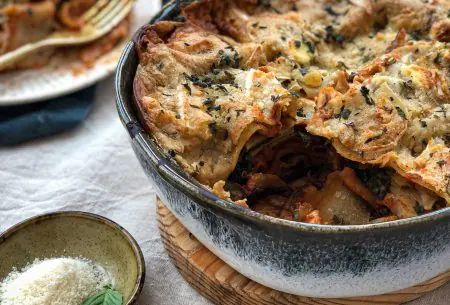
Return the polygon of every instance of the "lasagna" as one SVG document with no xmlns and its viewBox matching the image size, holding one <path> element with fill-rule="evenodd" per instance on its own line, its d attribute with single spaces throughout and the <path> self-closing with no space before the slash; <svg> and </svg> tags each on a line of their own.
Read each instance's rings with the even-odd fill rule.
<svg viewBox="0 0 450 305">
<path fill-rule="evenodd" d="M 139 63 L 134 81 L 134 96 L 143 125 L 165 151 L 192 176 L 219 197 L 270 216 L 307 223 L 352 225 L 389 221 L 428 213 L 450 205 L 450 2 L 441 0 L 426 1 L 412 0 L 355 0 L 351 1 L 327 0 L 316 1 L 306 0 L 205 0 L 191 2 L 183 7 L 181 15 L 174 21 L 164 21 L 142 27 L 134 38 Z"/>
<path fill-rule="evenodd" d="M 98 1 L 96 0 L 0 0 L 0 55 L 16 49 L 28 43 L 32 43 L 44 39 L 53 32 L 59 30 L 65 30 L 76 31 L 81 29 L 84 24 L 82 15 Z M 127 18 L 100 40 L 83 47 L 78 48 L 81 60 L 87 65 L 91 65 L 97 58 L 111 50 L 119 41 L 127 35 L 129 26 Z M 39 51 L 7 69 L 28 68 L 41 66 L 46 64 L 54 53 L 54 49 L 48 48 Z"/>
</svg>

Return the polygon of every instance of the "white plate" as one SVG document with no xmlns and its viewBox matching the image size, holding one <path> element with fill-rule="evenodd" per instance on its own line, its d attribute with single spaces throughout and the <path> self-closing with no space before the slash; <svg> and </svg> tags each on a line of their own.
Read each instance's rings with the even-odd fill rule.
<svg viewBox="0 0 450 305">
<path fill-rule="evenodd" d="M 67 59 L 64 55 L 60 55 L 53 58 L 47 66 L 37 69 L 31 69 L 0 73 L 0 106 L 24 104 L 28 103 L 41 101 L 71 93 L 89 86 L 114 73 L 119 58 L 125 42 L 123 42 L 114 49 L 97 60 L 94 66 L 90 68 L 84 67 L 78 59 Z M 159 6 L 158 1 L 152 0 L 137 0 L 133 9 L 130 30 L 130 36 L 143 24 L 147 23 L 156 12 Z"/>
</svg>

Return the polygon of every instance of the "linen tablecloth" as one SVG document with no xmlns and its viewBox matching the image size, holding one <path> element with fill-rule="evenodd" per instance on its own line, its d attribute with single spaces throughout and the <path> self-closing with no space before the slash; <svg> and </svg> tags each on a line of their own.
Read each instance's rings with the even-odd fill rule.
<svg viewBox="0 0 450 305">
<path fill-rule="evenodd" d="M 121 224 L 136 238 L 142 248 L 146 260 L 147 272 L 145 285 L 138 305 L 197 305 L 210 304 L 184 281 L 170 261 L 162 245 L 157 226 L 155 204 L 155 193 L 151 183 L 145 175 L 133 153 L 127 135 L 118 118 L 114 104 L 113 78 L 109 78 L 97 85 L 96 101 L 86 120 L 73 130 L 59 135 L 8 148 L 0 148 L 0 232 L 18 222 L 35 215 L 51 211 L 78 210 L 96 213 L 109 218 Z M 412 305 L 450 305 L 450 284 L 410 304 Z M 157 4 L 153 3 L 149 6 L 156 10 Z"/>
</svg>

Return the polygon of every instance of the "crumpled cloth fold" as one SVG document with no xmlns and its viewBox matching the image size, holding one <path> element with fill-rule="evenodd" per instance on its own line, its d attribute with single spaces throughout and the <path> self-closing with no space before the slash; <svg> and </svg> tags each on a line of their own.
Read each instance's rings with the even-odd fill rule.
<svg viewBox="0 0 450 305">
<path fill-rule="evenodd" d="M 95 87 L 91 87 L 66 96 L 56 98 L 46 101 L 23 105 L 5 106 L 0 108 L 0 145 L 12 145 L 22 143 L 27 141 L 52 135 L 68 130 L 74 127 L 87 117 L 92 104 L 94 100 Z"/>
</svg>

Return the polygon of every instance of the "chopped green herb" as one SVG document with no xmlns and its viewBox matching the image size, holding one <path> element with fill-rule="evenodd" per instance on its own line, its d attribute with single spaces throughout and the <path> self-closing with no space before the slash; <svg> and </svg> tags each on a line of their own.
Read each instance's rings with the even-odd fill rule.
<svg viewBox="0 0 450 305">
<path fill-rule="evenodd" d="M 329 25 L 325 28 L 326 34 L 326 36 L 324 40 L 328 43 L 333 41 L 339 44 L 341 44 L 344 42 L 345 38 L 345 36 L 341 34 L 336 34 L 334 31 L 334 30 L 333 26 Z"/>
<path fill-rule="evenodd" d="M 213 100 L 209 97 L 207 98 L 203 101 L 203 105 L 211 105 L 213 104 Z"/>
<path fill-rule="evenodd" d="M 212 121 L 212 123 L 211 121 L 208 125 L 210 131 L 213 135 L 217 133 L 217 122 Z"/>
<path fill-rule="evenodd" d="M 363 86 L 360 89 L 360 91 L 364 98 L 366 103 L 369 105 L 373 105 L 375 104 L 373 100 L 369 95 L 370 90 L 367 87 Z"/>
<path fill-rule="evenodd" d="M 331 6 L 327 5 L 325 8 L 325 11 L 332 16 L 336 16 L 335 17 L 340 15 L 339 13 L 335 12 Z"/>
<path fill-rule="evenodd" d="M 237 51 L 232 46 L 228 46 L 218 51 L 218 58 L 216 64 L 213 66 L 216 68 L 224 68 L 228 67 L 239 68 L 240 61 L 240 57 Z"/>
<path fill-rule="evenodd" d="M 398 106 L 394 107 L 396 108 L 398 114 L 401 118 L 406 120 L 406 116 L 405 112 L 399 107 Z"/>
<path fill-rule="evenodd" d="M 422 35 L 421 31 L 419 30 L 415 30 L 413 31 L 412 31 L 408 33 L 410 37 L 410 40 L 420 40 Z"/>
<path fill-rule="evenodd" d="M 293 43 L 295 43 L 295 47 L 298 48 L 302 47 L 301 46 L 301 41 L 297 40 Z"/>
<path fill-rule="evenodd" d="M 379 168 L 361 169 L 355 168 L 355 173 L 356 171 L 357 176 L 361 181 L 378 199 L 382 200 L 386 195 L 389 191 L 391 184 L 391 176 L 392 170 L 384 168 Z M 361 151 L 361 157 L 365 156 L 363 151 Z"/>
<path fill-rule="evenodd" d="M 304 41 L 304 42 L 307 46 L 309 51 L 312 53 L 316 52 L 315 51 L 315 46 L 312 42 L 308 41 Z"/>
<path fill-rule="evenodd" d="M 363 86 L 362 86 L 360 90 L 360 92 L 361 92 L 363 96 L 368 94 L 369 93 L 369 89 L 367 87 Z"/>
<path fill-rule="evenodd" d="M 440 160 L 438 162 L 437 160 L 437 164 L 441 167 L 444 166 L 447 162 L 444 160 Z"/>
<path fill-rule="evenodd" d="M 220 84 L 216 84 L 217 88 L 225 92 L 229 92 L 228 91 L 224 85 Z"/>
<path fill-rule="evenodd" d="M 362 63 L 366 63 L 367 62 L 374 58 L 374 55 L 369 53 L 370 54 L 364 54 L 362 58 Z"/>
<path fill-rule="evenodd" d="M 402 82 L 402 88 L 401 86 L 402 93 L 405 97 L 409 99 L 413 97 L 415 92 L 415 89 L 411 79 L 406 81 Z"/>
<path fill-rule="evenodd" d="M 330 41 L 334 40 L 334 30 L 333 26 L 329 25 L 327 27 L 326 25 L 325 31 L 326 29 L 326 34 L 325 41 L 328 42 L 332 42 Z"/>
<path fill-rule="evenodd" d="M 185 78 L 190 81 L 195 85 L 204 88 L 209 87 L 215 83 L 212 78 L 208 76 L 200 77 L 196 75 L 189 75 L 185 74 Z"/>
<path fill-rule="evenodd" d="M 438 52 L 434 60 L 434 63 L 439 64 L 443 63 L 442 62 L 442 57 L 441 59 L 442 54 L 439 52 Z"/>
<path fill-rule="evenodd" d="M 389 65 L 395 64 L 396 63 L 396 59 L 392 57 L 390 57 L 387 62 Z"/>
<path fill-rule="evenodd" d="M 422 127 L 425 128 L 427 127 L 427 123 L 424 121 L 420 121 Z"/>
<path fill-rule="evenodd" d="M 417 214 L 418 215 L 422 215 L 424 212 L 424 208 L 420 203 L 416 201 L 416 204 L 414 208 Z"/>
<path fill-rule="evenodd" d="M 219 111 L 221 109 L 221 105 L 213 105 L 215 106 L 211 106 L 206 109 L 209 111 Z"/>
<path fill-rule="evenodd" d="M 283 80 L 281 83 L 282 87 L 286 89 L 288 88 L 291 82 L 290 80 Z"/>
<path fill-rule="evenodd" d="M 341 34 L 337 34 L 334 39 L 335 39 L 335 40 L 338 44 L 342 44 L 345 40 L 345 36 Z"/>
<path fill-rule="evenodd" d="M 342 61 L 338 61 L 337 64 L 337 68 L 342 69 L 349 69 L 347 65 Z"/>
<path fill-rule="evenodd" d="M 309 68 L 307 67 L 300 67 L 299 70 L 303 77 L 305 75 L 309 72 Z"/>
<path fill-rule="evenodd" d="M 192 93 L 192 91 L 189 85 L 187 84 L 183 84 L 184 87 L 188 92 L 190 96 Z"/>
<path fill-rule="evenodd" d="M 387 128 L 385 127 L 380 134 L 377 135 L 367 139 L 365 142 L 365 144 L 367 144 L 371 142 L 379 139 L 387 132 Z"/>
<path fill-rule="evenodd" d="M 357 73 L 355 72 L 351 72 L 348 77 L 347 81 L 351 83 L 353 83 L 354 79 L 357 75 Z"/>
<path fill-rule="evenodd" d="M 367 139 L 365 142 L 365 144 L 367 144 L 373 141 L 381 138 L 382 136 L 382 134 L 379 134 L 375 136 Z"/>
<path fill-rule="evenodd" d="M 232 66 L 233 68 L 238 69 L 240 65 L 240 58 L 239 54 L 235 51 L 234 57 L 233 58 L 234 62 Z"/>
<path fill-rule="evenodd" d="M 351 111 L 345 108 L 343 109 L 342 109 L 341 113 L 341 117 L 346 120 L 348 119 L 351 113 Z"/>
<path fill-rule="evenodd" d="M 307 116 L 303 113 L 303 108 L 299 108 L 298 110 L 297 108 L 297 113 L 296 113 L 298 117 L 303 117 L 303 118 Z"/>
</svg>

